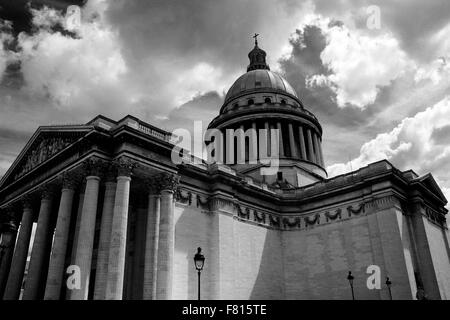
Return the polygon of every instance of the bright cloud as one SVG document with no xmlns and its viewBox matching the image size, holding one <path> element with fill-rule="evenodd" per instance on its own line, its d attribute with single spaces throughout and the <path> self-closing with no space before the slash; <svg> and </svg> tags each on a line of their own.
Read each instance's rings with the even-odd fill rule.
<svg viewBox="0 0 450 320">
<path fill-rule="evenodd" d="M 33 11 L 33 22 L 40 32 L 30 35 L 23 33 L 19 35 L 20 58 L 22 62 L 22 71 L 26 84 L 25 90 L 37 95 L 40 94 L 49 95 L 57 107 L 64 108 L 69 108 L 80 103 L 78 101 L 85 101 L 94 93 L 93 88 L 100 90 L 119 85 L 120 76 L 126 72 L 126 65 L 115 39 L 116 35 L 97 20 L 83 23 L 79 26 L 76 37 L 71 37 L 58 32 L 52 32 L 49 28 L 57 23 L 63 24 L 65 18 L 57 11 L 46 8 L 38 11 Z"/>
<path fill-rule="evenodd" d="M 329 175 L 333 176 L 357 169 L 375 161 L 387 159 L 402 170 L 412 169 L 421 174 L 431 172 L 436 176 L 447 193 L 446 195 L 450 200 L 450 154 L 450 96 L 448 96 L 433 106 L 428 108 L 412 117 L 405 118 L 401 123 L 390 132 L 378 134 L 374 139 L 364 144 L 361 148 L 359 156 L 350 162 L 345 163 L 333 164 L 327 168 Z"/>
<path fill-rule="evenodd" d="M 391 81 L 401 76 L 406 69 L 414 66 L 400 46 L 397 40 L 391 34 L 367 35 L 360 30 L 350 29 L 343 24 L 331 23 L 330 19 L 317 16 L 310 23 L 320 27 L 326 39 L 327 45 L 320 55 L 323 64 L 332 72 L 328 75 L 314 75 L 307 80 L 308 86 L 327 85 L 336 93 L 336 99 L 339 107 L 344 107 L 348 104 L 363 108 L 375 101 L 380 87 L 389 85 Z"/>
</svg>

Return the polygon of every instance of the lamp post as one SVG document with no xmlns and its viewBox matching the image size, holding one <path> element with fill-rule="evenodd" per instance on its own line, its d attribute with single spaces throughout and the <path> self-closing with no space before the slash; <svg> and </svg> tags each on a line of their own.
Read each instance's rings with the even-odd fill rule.
<svg viewBox="0 0 450 320">
<path fill-rule="evenodd" d="M 392 282 L 390 281 L 389 277 L 386 277 L 386 282 L 385 282 L 388 288 L 390 300 L 392 300 L 391 286 Z"/>
<path fill-rule="evenodd" d="M 205 258 L 203 254 L 201 254 L 201 249 L 202 248 L 198 247 L 197 252 L 194 256 L 194 259 L 195 267 L 198 273 L 198 300 L 200 300 L 200 282 L 201 272 L 203 269 Z"/>
<path fill-rule="evenodd" d="M 12 244 L 14 237 L 15 233 L 17 232 L 17 228 L 15 224 L 11 221 L 9 222 L 3 223 L 0 227 L 0 265 L 1 267 L 3 261 L 4 251 L 9 248 Z"/>
<path fill-rule="evenodd" d="M 347 277 L 347 279 L 349 282 L 351 288 L 352 296 L 352 300 L 355 300 L 354 293 L 353 283 L 354 277 L 351 272 L 350 270 Z"/>
</svg>

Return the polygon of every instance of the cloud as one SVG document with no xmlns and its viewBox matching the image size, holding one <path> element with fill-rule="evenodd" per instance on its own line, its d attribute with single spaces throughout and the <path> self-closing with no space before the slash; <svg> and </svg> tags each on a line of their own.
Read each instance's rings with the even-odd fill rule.
<svg viewBox="0 0 450 320">
<path fill-rule="evenodd" d="M 18 43 L 22 74 L 26 85 L 24 91 L 29 94 L 36 95 L 47 95 L 57 108 L 81 109 L 90 107 L 87 102 L 96 102 L 98 108 L 98 104 L 108 102 L 99 100 L 98 92 L 108 91 L 112 94 L 120 85 L 120 77 L 127 71 L 125 63 L 115 42 L 114 33 L 97 21 L 80 24 L 76 37 L 65 36 L 60 32 L 52 32 L 51 27 L 58 23 L 64 23 L 64 17 L 57 11 L 47 8 L 40 10 L 33 10 L 33 24 L 39 31 L 30 35 L 23 33 L 19 34 Z"/>
<path fill-rule="evenodd" d="M 0 18 L 0 80 L 1 80 L 9 64 L 14 61 L 15 57 L 13 52 L 9 48 L 13 40 L 12 31 L 12 27 L 11 23 L 7 21 L 2 21 Z"/>
<path fill-rule="evenodd" d="M 362 108 L 374 103 L 381 86 L 389 86 L 391 81 L 401 76 L 406 69 L 415 66 L 401 49 L 397 40 L 388 34 L 369 36 L 362 33 L 355 29 L 351 30 L 341 23 L 334 23 L 328 18 L 318 17 L 310 23 L 319 26 L 326 40 L 326 45 L 320 56 L 322 62 L 331 72 L 327 74 L 315 74 L 307 79 L 307 84 L 312 87 L 317 86 L 328 86 L 335 92 L 338 106 L 343 108 L 350 104 Z"/>
<path fill-rule="evenodd" d="M 392 130 L 388 132 L 378 134 L 375 138 L 363 144 L 360 150 L 360 155 L 350 162 L 333 164 L 327 168 L 330 177 L 347 172 L 352 168 L 354 170 L 378 160 L 387 159 L 401 170 L 412 169 L 421 174 L 432 172 L 446 192 L 446 196 L 450 199 L 450 152 L 450 138 L 449 134 L 450 122 L 450 96 L 447 96 L 436 104 L 416 114 L 415 116 L 406 118 Z"/>
</svg>

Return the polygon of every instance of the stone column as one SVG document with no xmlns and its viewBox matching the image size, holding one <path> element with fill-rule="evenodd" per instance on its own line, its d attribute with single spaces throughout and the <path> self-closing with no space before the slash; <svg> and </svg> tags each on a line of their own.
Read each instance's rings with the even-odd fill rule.
<svg viewBox="0 0 450 320">
<path fill-rule="evenodd" d="M 78 266 L 80 270 L 81 284 L 79 289 L 73 288 L 69 298 L 72 300 L 87 300 L 88 296 L 92 257 L 96 218 L 98 202 L 98 198 L 100 179 L 100 173 L 103 163 L 95 159 L 89 159 L 84 162 L 85 171 L 88 175 L 86 178 L 86 186 L 81 215 L 80 226 L 77 244 L 77 248 L 75 258 L 74 265 Z"/>
<path fill-rule="evenodd" d="M 300 124 L 299 129 L 299 133 L 300 149 L 301 159 L 308 160 L 306 152 L 305 140 L 303 130 L 303 128 Z"/>
<path fill-rule="evenodd" d="M 0 249 L 0 297 L 2 297 L 7 283 L 8 276 L 11 271 L 11 264 L 13 256 L 17 233 L 17 224 L 14 220 L 15 214 L 15 209 L 12 207 L 8 208 L 9 212 L 6 215 L 10 217 L 10 221 L 15 227 L 15 231 L 11 240 L 11 244 L 6 248 L 4 247 Z"/>
<path fill-rule="evenodd" d="M 106 178 L 104 199 L 101 224 L 99 243 L 97 258 L 97 263 L 94 294 L 94 300 L 105 300 L 108 267 L 109 251 L 114 208 L 116 188 L 117 184 L 116 179 L 117 174 L 114 166 L 111 166 Z"/>
<path fill-rule="evenodd" d="M 47 279 L 44 297 L 45 300 L 60 300 L 61 288 L 63 283 L 65 262 L 70 224 L 73 202 L 76 186 L 75 176 L 64 173 L 62 179 L 62 188 L 55 233 L 50 259 Z"/>
<path fill-rule="evenodd" d="M 73 236 L 73 240 L 71 244 L 72 248 L 70 261 L 71 265 L 74 265 L 76 256 L 80 226 L 84 199 L 84 195 L 86 187 L 86 181 L 84 178 L 81 184 L 80 183 L 79 192 L 79 196 L 77 210 L 76 215 L 76 219 L 75 228 Z M 71 300 L 72 290 L 66 290 L 66 300 Z"/>
<path fill-rule="evenodd" d="M 148 181 L 149 189 L 149 196 L 147 218 L 147 222 L 145 246 L 145 257 L 144 276 L 143 299 L 146 300 L 152 300 L 156 299 L 156 290 L 157 268 L 159 234 L 160 214 L 160 198 L 157 181 L 151 179 Z"/>
<path fill-rule="evenodd" d="M 117 186 L 116 190 L 113 215 L 108 264 L 108 269 L 105 300 L 122 300 L 125 265 L 127 232 L 128 214 L 130 190 L 131 173 L 134 166 L 134 163 L 125 158 L 121 158 L 116 162 L 118 169 Z"/>
<path fill-rule="evenodd" d="M 313 145 L 311 131 L 308 127 L 307 130 L 307 139 L 309 151 L 309 161 L 316 163 L 315 157 Z"/>
<path fill-rule="evenodd" d="M 298 156 L 296 148 L 294 134 L 293 130 L 293 126 L 292 123 L 290 123 L 288 124 L 289 134 L 289 140 L 291 152 L 291 157 L 293 158 L 297 158 Z"/>
<path fill-rule="evenodd" d="M 160 178 L 156 178 L 161 182 L 161 207 L 158 250 L 157 267 L 157 281 L 156 300 L 170 300 L 172 297 L 173 262 L 175 238 L 174 213 L 174 202 L 173 195 L 178 183 L 179 178 L 173 174 L 163 174 Z"/>
<path fill-rule="evenodd" d="M 267 133 L 267 147 L 266 145 L 267 155 L 270 156 L 271 154 L 271 142 L 270 127 L 268 122 L 267 120 L 264 124 L 264 127 Z"/>
<path fill-rule="evenodd" d="M 318 136 L 319 146 L 318 153 L 319 151 L 322 167 L 326 168 L 325 167 L 325 164 L 323 155 L 322 144 L 322 138 L 319 138 Z"/>
<path fill-rule="evenodd" d="M 19 298 L 23 279 L 26 263 L 33 223 L 33 212 L 30 199 L 27 198 L 23 200 L 23 211 L 19 234 L 15 250 L 5 291 L 3 298 L 5 300 L 18 300 Z"/>
<path fill-rule="evenodd" d="M 283 138 L 281 122 L 277 122 L 277 128 L 279 131 L 279 155 L 280 157 L 284 157 L 285 156 L 283 142 Z"/>
<path fill-rule="evenodd" d="M 144 256 L 145 245 L 146 235 L 146 228 L 148 207 L 147 202 L 148 196 L 141 193 L 137 197 L 138 206 L 136 212 L 135 236 L 134 247 L 133 265 L 132 274 L 132 281 L 131 285 L 132 289 L 131 297 L 135 300 L 142 300 L 143 294 L 143 287 L 144 261 L 145 257 Z"/>
<path fill-rule="evenodd" d="M 322 158 L 321 160 L 319 149 L 320 151 L 320 145 L 318 141 L 318 138 L 316 133 L 313 133 L 312 135 L 313 139 L 314 147 L 315 145 L 316 155 L 316 160 L 319 165 L 322 165 Z"/>
<path fill-rule="evenodd" d="M 249 164 L 256 164 L 259 157 L 258 152 L 258 134 L 257 127 L 255 122 L 252 122 L 251 126 L 252 130 L 251 138 L 249 142 L 249 152 L 248 150 L 249 156 Z"/>
<path fill-rule="evenodd" d="M 48 247 L 50 244 L 49 237 L 53 236 L 52 230 L 50 230 L 50 220 L 54 196 L 52 190 L 45 188 L 42 189 L 40 210 L 33 244 L 30 262 L 23 295 L 23 300 L 35 300 L 40 298 L 42 284 L 45 273 L 43 269 L 48 258 Z"/>
</svg>

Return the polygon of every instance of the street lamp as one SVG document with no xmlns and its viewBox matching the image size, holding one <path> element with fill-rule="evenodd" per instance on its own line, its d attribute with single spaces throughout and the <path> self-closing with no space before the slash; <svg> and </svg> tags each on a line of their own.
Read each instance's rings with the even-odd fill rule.
<svg viewBox="0 0 450 320">
<path fill-rule="evenodd" d="M 203 269 L 205 259 L 204 255 L 201 254 L 201 249 L 202 248 L 198 247 L 197 252 L 194 257 L 194 259 L 195 267 L 198 273 L 198 300 L 200 300 L 200 280 L 201 272 Z"/>
<path fill-rule="evenodd" d="M 386 277 L 386 282 L 385 282 L 388 288 L 390 299 L 391 301 L 392 299 L 391 286 L 392 282 L 390 281 L 389 277 Z"/>
<path fill-rule="evenodd" d="M 11 221 L 9 222 L 3 223 L 0 227 L 0 266 L 1 266 L 5 250 L 12 246 L 13 245 L 14 237 L 17 231 L 17 228 L 15 224 Z"/>
<path fill-rule="evenodd" d="M 352 296 L 352 300 L 355 300 L 354 294 L 353 283 L 354 277 L 351 272 L 350 270 L 347 277 L 347 279 L 349 282 L 351 288 Z"/>
</svg>

